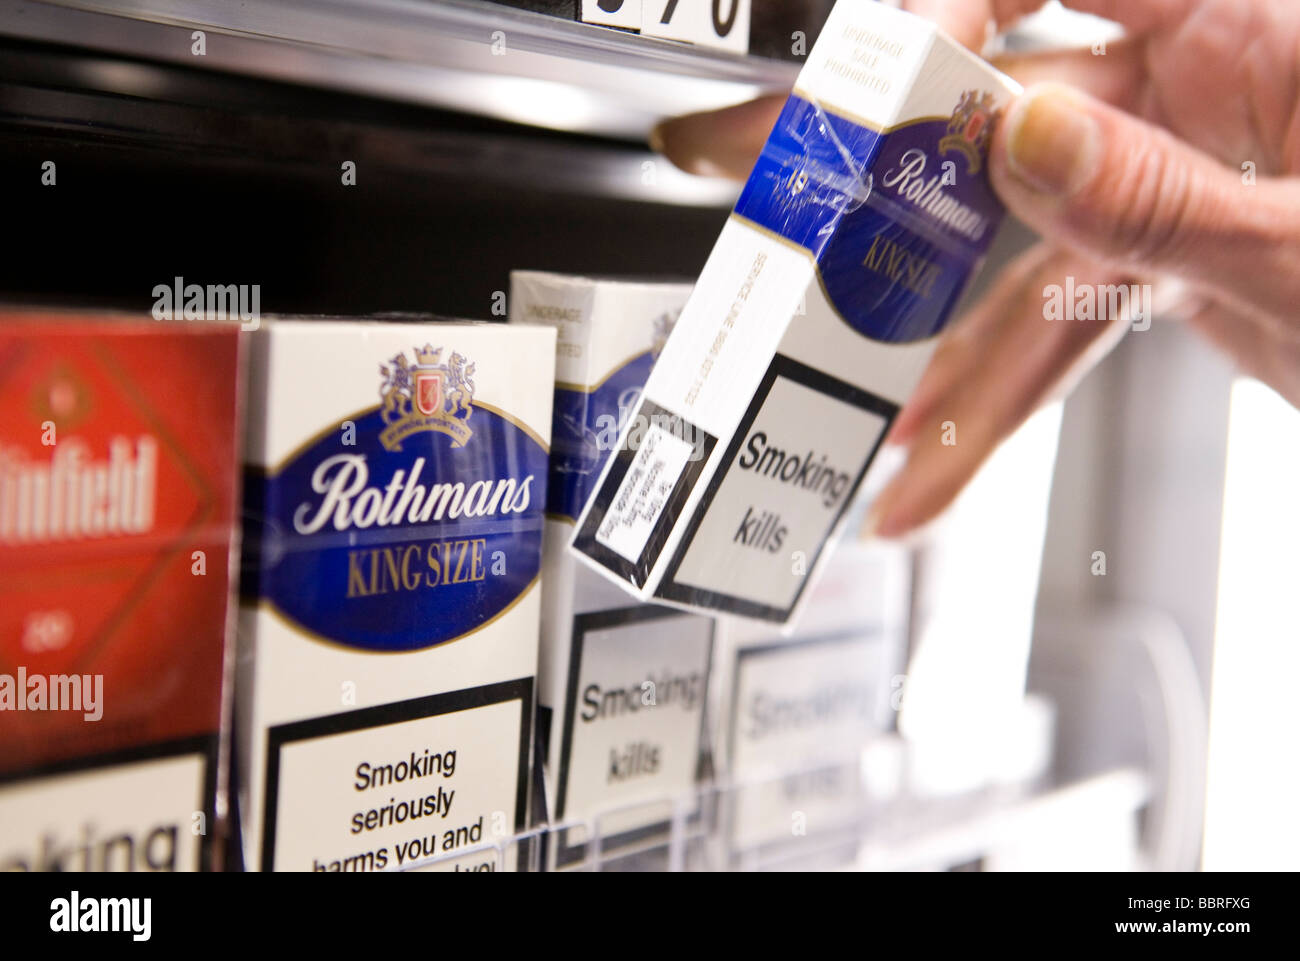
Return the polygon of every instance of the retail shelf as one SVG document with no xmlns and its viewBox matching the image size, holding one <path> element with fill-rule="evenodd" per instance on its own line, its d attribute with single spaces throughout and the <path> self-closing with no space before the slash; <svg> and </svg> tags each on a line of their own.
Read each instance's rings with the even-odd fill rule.
<svg viewBox="0 0 1300 961">
<path fill-rule="evenodd" d="M 566 832 L 581 831 L 587 847 L 563 869 L 583 871 L 707 871 L 834 870 L 894 871 L 1016 869 L 1027 865 L 1033 867 L 1123 870 L 1148 868 L 1137 843 L 1137 817 L 1151 798 L 1148 775 L 1134 768 L 1119 768 L 1067 785 L 1036 790 L 1029 784 L 1010 784 L 946 798 L 921 798 L 906 792 L 887 799 L 864 794 L 841 798 L 837 815 L 826 809 L 802 834 L 781 836 L 778 823 L 761 844 L 737 843 L 736 820 L 740 806 L 779 789 L 787 779 L 830 772 L 857 772 L 854 764 L 781 772 L 769 778 L 708 785 L 685 796 L 648 801 L 643 808 L 671 810 L 658 832 L 629 840 L 605 836 L 600 823 L 631 810 L 624 806 L 588 820 L 545 825 L 390 870 L 465 870 L 467 862 L 482 870 L 555 870 L 555 850 Z"/>
<path fill-rule="evenodd" d="M 995 867 L 1036 870 L 1054 863 L 1058 869 L 1141 869 L 1147 867 L 1136 847 L 1136 817 L 1152 799 L 1149 775 L 1133 768 L 1120 768 L 1057 788 L 1006 801 L 992 794 L 969 803 L 950 804 L 912 813 L 893 822 L 888 836 L 866 836 L 856 867 L 873 871 L 893 871 L 950 869 L 956 865 L 982 863 L 993 854 Z M 1023 864 L 1024 851 L 1046 846 L 1052 850 L 1041 860 Z M 1089 847 L 1110 840 L 1117 846 L 1106 848 Z M 1109 829 L 1128 821 L 1130 830 Z M 1109 830 L 1091 830 L 1099 822 Z"/>
<path fill-rule="evenodd" d="M 279 0 L 275 3 L 229 3 L 216 0 L 0 0 L 0 32 L 11 36 L 406 101 L 542 127 L 640 140 L 661 117 L 740 102 L 764 91 L 789 89 L 797 72 L 797 64 L 725 54 L 550 17 L 495 4 L 424 0 Z M 193 31 L 203 31 L 202 54 L 198 53 Z"/>
<path fill-rule="evenodd" d="M 636 144 L 581 134 L 542 130 L 478 116 L 319 88 L 0 36 L 0 173 L 11 186 L 8 209 L 30 239 L 0 266 L 0 292 L 11 300 L 148 310 L 148 293 L 161 276 L 250 276 L 264 291 L 264 312 L 347 314 L 406 310 L 485 319 L 510 270 L 522 266 L 566 272 L 694 276 L 703 264 L 739 188 L 731 182 L 688 176 Z M 140 212 L 177 209 L 177 204 L 201 212 L 203 229 L 185 230 L 182 244 Z M 27 173 L 55 160 L 62 190 L 52 191 Z M 354 162 L 358 187 L 343 188 L 339 174 L 344 161 Z M 102 243 L 103 224 L 112 224 L 117 243 Z M 54 261 L 39 252 L 55 243 L 62 254 Z"/>
<path fill-rule="evenodd" d="M 606 140 L 547 134 L 445 113 L 240 78 L 222 77 L 162 64 L 133 62 L 93 53 L 60 54 L 1 41 L 5 69 L 0 85 L 0 122 L 32 135 L 88 136 L 124 147 L 161 146 L 211 157 L 244 156 L 263 164 L 313 166 L 329 150 L 342 150 L 361 167 L 379 165 L 428 180 L 465 181 L 520 190 L 521 171 L 527 171 L 527 190 L 661 204 L 729 208 L 739 189 L 729 181 L 685 174 L 643 148 Z"/>
</svg>

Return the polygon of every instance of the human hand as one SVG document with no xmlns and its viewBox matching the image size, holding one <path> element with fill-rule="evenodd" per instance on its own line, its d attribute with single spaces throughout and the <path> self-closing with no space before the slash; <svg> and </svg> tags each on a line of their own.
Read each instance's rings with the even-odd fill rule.
<svg viewBox="0 0 1300 961">
<path fill-rule="evenodd" d="M 1122 22 L 1128 34 L 1097 56 L 1089 49 L 998 58 L 994 63 L 1028 86 L 1024 94 L 1010 105 L 990 144 L 991 181 L 1010 211 L 1046 238 L 1007 267 L 980 301 L 946 331 L 922 380 L 891 431 L 889 442 L 908 446 L 907 463 L 873 505 L 871 525 L 880 536 L 899 536 L 932 519 L 947 506 L 993 450 L 1044 401 L 1069 388 L 1120 339 L 1129 320 L 1082 322 L 1044 319 L 1045 291 L 1070 275 L 1075 285 L 1150 284 L 1183 291 L 1181 319 L 1294 404 L 1300 405 L 1300 5 L 1291 0 L 1065 0 L 1066 6 Z M 698 173 L 746 177 L 785 99 L 778 96 L 667 122 L 656 131 L 655 145 L 680 167 Z M 1043 0 L 905 0 L 904 7 L 935 19 L 948 33 L 975 50 L 982 46 L 989 23 L 1002 27 L 1042 5 Z M 940 444 L 943 421 L 961 425 L 961 445 Z"/>
</svg>

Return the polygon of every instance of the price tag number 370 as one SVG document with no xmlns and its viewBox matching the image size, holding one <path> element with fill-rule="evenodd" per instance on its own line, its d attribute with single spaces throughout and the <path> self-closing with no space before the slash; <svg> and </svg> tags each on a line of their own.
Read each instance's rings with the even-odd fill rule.
<svg viewBox="0 0 1300 961">
<path fill-rule="evenodd" d="M 586 22 L 638 30 L 644 35 L 745 53 L 748 49 L 751 0 L 581 0 L 581 19 Z"/>
</svg>

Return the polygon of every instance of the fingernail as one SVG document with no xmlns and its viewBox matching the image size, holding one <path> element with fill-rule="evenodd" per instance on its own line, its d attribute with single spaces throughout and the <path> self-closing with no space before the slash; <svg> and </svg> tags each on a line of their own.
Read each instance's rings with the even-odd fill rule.
<svg viewBox="0 0 1300 961">
<path fill-rule="evenodd" d="M 664 154 L 664 141 L 662 131 L 662 124 L 658 124 L 653 127 L 648 136 L 648 145 L 651 151 L 657 154 Z"/>
<path fill-rule="evenodd" d="M 1015 103 L 1008 118 L 1008 161 L 1011 172 L 1033 189 L 1051 195 L 1066 195 L 1081 187 L 1090 177 L 1096 166 L 1100 144 L 1100 129 L 1090 113 L 1088 104 L 1067 88 L 1056 85 L 1046 85 L 1032 90 Z"/>
</svg>

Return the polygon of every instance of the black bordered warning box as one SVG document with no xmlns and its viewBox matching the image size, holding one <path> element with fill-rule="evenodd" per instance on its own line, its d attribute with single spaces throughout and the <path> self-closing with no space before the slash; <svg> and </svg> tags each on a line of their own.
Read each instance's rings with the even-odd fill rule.
<svg viewBox="0 0 1300 961">
<path fill-rule="evenodd" d="M 788 619 L 829 539 L 848 507 L 899 408 L 894 403 L 779 354 L 773 360 L 704 493 L 656 592 L 661 598 L 778 622 Z"/>
<path fill-rule="evenodd" d="M 666 832 L 673 802 L 687 794 L 697 782 L 704 738 L 707 696 L 714 644 L 716 619 L 661 605 L 642 605 L 578 613 L 573 620 L 555 814 L 557 822 L 600 818 L 601 848 L 607 850 L 660 837 Z M 556 863 L 561 867 L 581 860 L 586 851 L 584 832 L 563 828 L 557 835 Z"/>
<path fill-rule="evenodd" d="M 808 819 L 819 824 L 844 824 L 861 813 L 862 787 L 857 768 L 858 751 L 877 729 L 887 696 L 889 644 L 877 625 L 862 624 L 853 629 L 761 642 L 734 650 L 734 661 L 723 669 L 732 671 L 726 725 L 726 764 L 733 780 L 743 786 L 732 794 L 729 822 L 732 843 L 739 851 L 770 843 L 801 842 L 790 830 L 792 797 Z M 797 757 L 803 770 L 773 781 L 764 774 L 788 766 L 790 757 Z"/>
<path fill-rule="evenodd" d="M 574 540 L 574 547 L 637 588 L 644 588 L 670 534 L 717 443 L 717 439 L 681 417 L 643 397 L 623 443 L 592 500 Z"/>
<path fill-rule="evenodd" d="M 513 680 L 280 725 L 268 730 L 262 870 L 398 870 L 521 830 L 525 827 L 533 689 L 532 677 Z"/>
<path fill-rule="evenodd" d="M 218 736 L 210 734 L 128 747 L 0 774 L 0 871 L 82 871 L 93 872 L 213 870 L 217 832 L 210 827 L 218 822 L 215 805 L 218 770 Z"/>
</svg>

